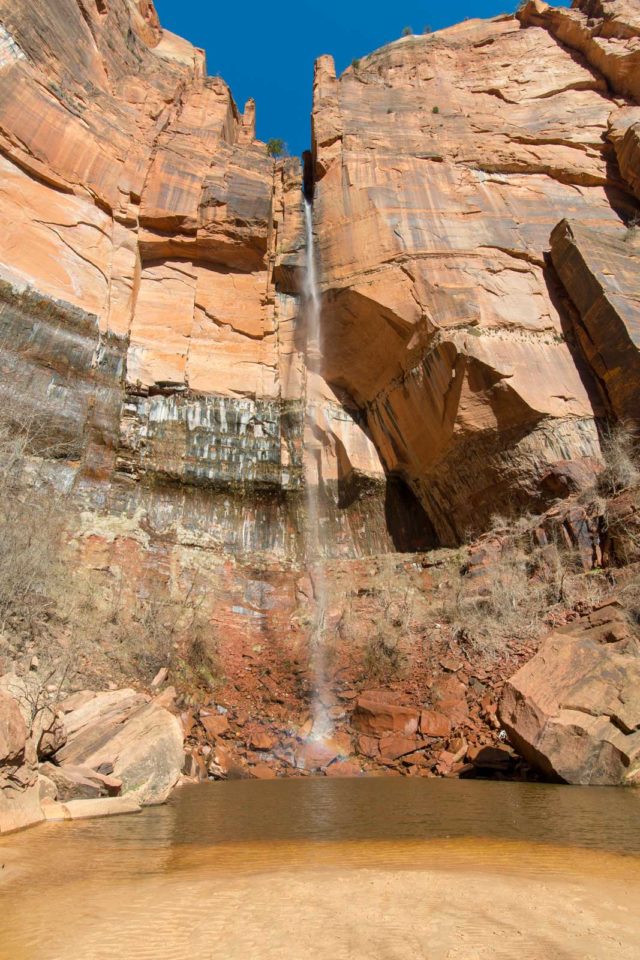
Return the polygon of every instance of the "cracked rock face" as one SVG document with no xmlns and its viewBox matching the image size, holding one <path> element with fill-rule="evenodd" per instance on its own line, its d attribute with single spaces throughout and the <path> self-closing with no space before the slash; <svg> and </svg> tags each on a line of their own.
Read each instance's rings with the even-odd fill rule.
<svg viewBox="0 0 640 960">
<path fill-rule="evenodd" d="M 315 225 L 323 304 L 322 357 L 307 368 L 305 321 L 299 298 L 304 242 L 300 163 L 291 159 L 274 163 L 256 137 L 253 100 L 240 113 L 224 80 L 207 76 L 202 51 L 161 28 L 150 0 L 0 0 L 0 403 L 20 422 L 36 419 L 43 450 L 55 449 L 47 476 L 59 491 L 72 491 L 83 512 L 78 555 L 138 582 L 143 570 L 170 569 L 174 590 L 195 556 L 206 557 L 208 592 L 244 592 L 257 554 L 268 562 L 284 609 L 305 552 L 305 484 L 319 487 L 323 555 L 344 558 L 455 543 L 488 523 L 493 512 L 543 507 L 554 494 L 547 480 L 576 463 L 598 463 L 599 449 L 594 417 L 621 410 L 604 381 L 599 351 L 585 349 L 581 307 L 555 259 L 548 259 L 552 229 L 565 217 L 598 234 L 615 233 L 638 207 L 638 107 L 636 103 L 637 4 L 584 2 L 569 12 L 532 2 L 518 17 L 472 20 L 430 36 L 404 38 L 364 58 L 337 80 L 330 57 L 318 60 L 314 92 Z"/>
<path fill-rule="evenodd" d="M 378 453 L 356 416 L 326 384 L 321 384 L 318 403 L 305 421 L 305 341 L 294 280 L 300 262 L 302 216 L 301 169 L 296 159 L 274 163 L 254 134 L 255 108 L 251 100 L 240 113 L 224 80 L 206 76 L 203 51 L 162 29 L 149 0 L 115 0 L 105 5 L 76 0 L 0 1 L 0 317 L 0 351 L 4 375 L 0 395 L 18 421 L 36 415 L 44 446 L 63 445 L 68 466 L 56 465 L 56 483 L 67 489 L 72 485 L 91 509 L 105 505 L 118 516 L 136 514 L 156 533 L 191 540 L 205 531 L 214 548 L 245 556 L 265 549 L 286 561 L 299 554 L 304 436 L 316 433 L 322 459 L 314 473 L 330 504 L 327 541 L 346 535 L 351 553 L 394 546 L 384 523 L 386 481 Z M 351 525 L 345 489 L 364 480 L 379 492 L 369 545 Z"/>
<path fill-rule="evenodd" d="M 507 682 L 500 705 L 500 719 L 517 751 L 546 776 L 577 784 L 614 784 L 636 783 L 640 777 L 640 643 L 632 631 L 624 610 L 615 601 L 549 636 L 535 657 Z"/>
<path fill-rule="evenodd" d="M 634 421 L 640 409 L 640 232 L 635 226 L 623 231 L 618 229 L 596 230 L 579 223 L 563 221 L 554 229 L 551 238 L 551 257 L 562 282 L 579 314 L 576 329 L 582 348 L 598 378 L 610 408 L 621 421 Z"/>
<path fill-rule="evenodd" d="M 613 100 L 605 76 L 584 57 L 558 42 L 550 20 L 502 17 L 489 21 L 469 21 L 428 36 L 403 38 L 360 60 L 336 79 L 331 58 L 320 58 L 315 74 L 314 145 L 317 178 L 316 215 L 327 331 L 324 374 L 365 408 L 367 425 L 386 467 L 410 482 L 444 542 L 453 542 L 507 504 L 536 503 L 539 476 L 557 461 L 599 454 L 592 418 L 601 411 L 599 397 L 575 347 L 566 296 L 547 258 L 549 235 L 560 218 L 569 216 L 596 231 L 610 227 L 623 233 L 619 213 L 635 209 L 631 189 L 618 173 L 606 132 L 623 103 Z M 636 39 L 625 40 L 621 58 L 634 54 Z M 586 14 L 563 10 L 556 13 L 586 20 Z"/>
</svg>

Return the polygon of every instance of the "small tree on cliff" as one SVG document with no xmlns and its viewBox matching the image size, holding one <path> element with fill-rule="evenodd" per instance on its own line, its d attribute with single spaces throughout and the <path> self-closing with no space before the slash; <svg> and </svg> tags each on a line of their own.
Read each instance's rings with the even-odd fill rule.
<svg viewBox="0 0 640 960">
<path fill-rule="evenodd" d="M 281 156 L 285 153 L 285 144 L 283 140 L 279 138 L 274 138 L 267 141 L 267 151 L 268 155 L 274 158 L 277 158 Z"/>
<path fill-rule="evenodd" d="M 404 37 L 411 36 L 413 35 L 413 31 L 411 27 L 409 26 L 405 26 L 402 30 L 401 36 Z"/>
</svg>

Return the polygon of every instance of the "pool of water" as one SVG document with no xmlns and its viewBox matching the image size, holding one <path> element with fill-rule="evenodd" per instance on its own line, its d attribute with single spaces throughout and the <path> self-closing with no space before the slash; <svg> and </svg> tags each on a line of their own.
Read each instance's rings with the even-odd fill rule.
<svg viewBox="0 0 640 960">
<path fill-rule="evenodd" d="M 307 779 L 217 783 L 181 788 L 166 805 L 133 816 L 48 825 L 0 839 L 0 960 L 77 960 L 109 958 L 216 960 L 325 957 L 334 960 L 410 960 L 427 957 L 450 960 L 485 960 L 491 957 L 636 958 L 640 957 L 640 793 L 636 790 L 422 779 L 375 778 L 356 780 Z"/>
</svg>

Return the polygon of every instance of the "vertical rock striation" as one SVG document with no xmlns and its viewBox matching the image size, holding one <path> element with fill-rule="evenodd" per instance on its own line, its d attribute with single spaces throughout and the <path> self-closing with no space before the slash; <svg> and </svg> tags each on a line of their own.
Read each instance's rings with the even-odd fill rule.
<svg viewBox="0 0 640 960">
<path fill-rule="evenodd" d="M 56 446 L 59 480 L 92 507 L 143 518 L 152 531 L 178 540 L 205 533 L 213 546 L 246 556 L 266 548 L 282 560 L 298 555 L 305 379 L 296 281 L 301 245 L 301 171 L 298 161 L 273 162 L 255 136 L 255 104 L 250 100 L 241 115 L 224 81 L 207 76 L 203 51 L 160 28 L 152 4 L 144 0 L 64 0 L 17 3 L 0 2 L 0 186 L 3 227 L 0 238 L 1 351 L 6 372 L 1 391 L 15 420 L 36 418 L 43 448 Z M 331 393 L 321 414 L 327 466 L 324 472 L 332 532 L 339 526 L 352 552 L 393 547 L 384 519 L 384 475 L 377 452 L 361 427 Z M 347 519 L 341 489 L 353 472 L 380 486 L 378 515 L 369 544 Z"/>
<path fill-rule="evenodd" d="M 572 307 L 548 258 L 551 230 L 563 216 L 591 228 L 623 231 L 620 220 L 634 216 L 633 182 L 622 178 L 608 134 L 633 91 L 622 79 L 616 91 L 601 63 L 558 42 L 557 18 L 586 23 L 588 14 L 531 3 L 520 16 L 466 22 L 432 35 L 405 37 L 354 63 L 337 79 L 330 56 L 316 64 L 313 122 L 317 220 L 327 335 L 325 377 L 358 405 L 387 471 L 405 479 L 426 510 L 442 543 L 451 543 L 486 524 L 492 512 L 542 505 L 541 477 L 559 461 L 599 455 L 595 419 L 606 411 L 606 402 L 575 338 Z M 637 43 L 633 17 L 623 30 L 621 18 L 609 46 L 615 47 L 619 76 L 633 77 Z"/>
<path fill-rule="evenodd" d="M 618 371 L 637 360 L 635 247 L 624 239 L 639 199 L 638 4 L 586 2 L 559 11 L 533 0 L 516 16 L 470 21 L 429 36 L 403 38 L 356 62 L 338 79 L 330 56 L 319 58 L 314 84 L 312 181 L 323 309 L 322 369 L 306 369 L 305 324 L 299 310 L 303 245 L 300 162 L 273 161 L 255 135 L 255 104 L 250 100 L 241 114 L 224 80 L 207 76 L 203 51 L 162 29 L 150 0 L 0 0 L 0 401 L 11 420 L 37 425 L 35 450 L 47 463 L 46 477 L 83 507 L 76 544 L 81 564 L 134 585 L 152 572 L 177 592 L 201 573 L 226 635 L 246 641 L 287 630 L 303 592 L 296 583 L 303 554 L 304 482 L 319 485 L 323 552 L 338 559 L 459 542 L 467 532 L 485 528 L 493 512 L 542 507 L 550 494 L 542 482 L 556 466 L 578 461 L 574 474 L 588 479 L 599 450 L 596 422 L 601 415 L 629 416 L 637 402 L 635 389 Z M 606 254 L 625 288 L 618 291 L 596 260 Z"/>
</svg>

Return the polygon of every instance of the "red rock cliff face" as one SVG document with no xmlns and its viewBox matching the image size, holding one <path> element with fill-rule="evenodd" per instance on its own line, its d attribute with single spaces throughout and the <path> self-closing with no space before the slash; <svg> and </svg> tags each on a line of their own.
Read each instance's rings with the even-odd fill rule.
<svg viewBox="0 0 640 960">
<path fill-rule="evenodd" d="M 561 218 L 577 219 L 594 234 L 612 229 L 621 240 L 635 211 L 637 111 L 630 98 L 637 95 L 638 4 L 611 4 L 556 11 L 535 0 L 519 16 L 467 22 L 432 35 L 402 38 L 354 64 L 338 79 L 330 56 L 319 59 L 316 68 L 313 121 L 317 226 L 322 272 L 326 335 L 325 376 L 363 408 L 369 430 L 387 470 L 405 477 L 423 504 L 442 542 L 455 543 L 466 531 L 482 528 L 492 512 L 541 504 L 540 481 L 556 462 L 599 455 L 594 419 L 605 411 L 603 382 L 586 364 L 575 334 L 575 311 L 548 257 L 551 231 Z"/>
<path fill-rule="evenodd" d="M 317 63 L 314 102 L 315 215 L 324 307 L 323 377 L 304 368 L 305 332 L 298 299 L 302 248 L 301 167 L 295 159 L 274 163 L 254 136 L 254 102 L 240 114 L 224 81 L 206 76 L 203 51 L 161 29 L 150 0 L 0 0 L 0 340 L 3 408 L 17 420 L 37 421 L 43 454 L 56 449 L 50 477 L 85 507 L 80 542 L 89 564 L 100 570 L 123 569 L 135 580 L 151 568 L 181 589 L 181 570 L 208 564 L 209 591 L 226 622 L 288 617 L 297 595 L 289 565 L 304 553 L 304 481 L 320 488 L 324 550 L 339 558 L 458 541 L 468 530 L 484 527 L 494 511 L 542 505 L 545 474 L 559 462 L 599 455 L 595 418 L 606 412 L 625 416 L 637 394 L 619 382 L 621 351 L 638 351 L 633 284 L 636 246 L 619 241 L 638 204 L 637 4 L 608 4 L 556 11 L 535 0 L 516 17 L 468 22 L 434 35 L 401 39 L 353 65 L 337 80 L 329 57 Z M 606 250 L 625 265 L 624 311 L 592 280 L 598 255 L 584 247 L 610 232 Z M 597 301 L 599 314 L 618 326 L 614 351 L 586 315 Z M 566 217 L 585 229 L 560 233 L 550 261 L 552 229 Z M 305 418 L 309 381 L 320 400 Z"/>
<path fill-rule="evenodd" d="M 145 518 L 152 531 L 178 539 L 203 538 L 210 546 L 244 556 L 263 550 L 282 558 L 296 556 L 300 546 L 304 384 L 303 335 L 296 325 L 297 297 L 276 288 L 276 269 L 285 260 L 284 275 L 294 274 L 301 242 L 301 174 L 297 161 L 274 163 L 254 136 L 254 102 L 240 114 L 224 81 L 206 76 L 204 53 L 162 29 L 148 0 L 63 0 L 21 3 L 0 2 L 0 155 L 2 214 L 0 253 L 3 304 L 2 349 L 8 375 L 1 388 L 16 419 L 36 416 L 41 434 L 65 451 L 59 482 L 69 486 L 92 507 Z M 381 499 L 373 509 L 379 520 L 362 536 L 362 522 L 339 508 L 340 486 L 352 476 L 364 476 L 384 491 L 384 474 L 373 443 L 329 392 L 322 428 L 327 453 L 324 477 L 332 535 L 350 552 L 390 548 Z"/>
</svg>

